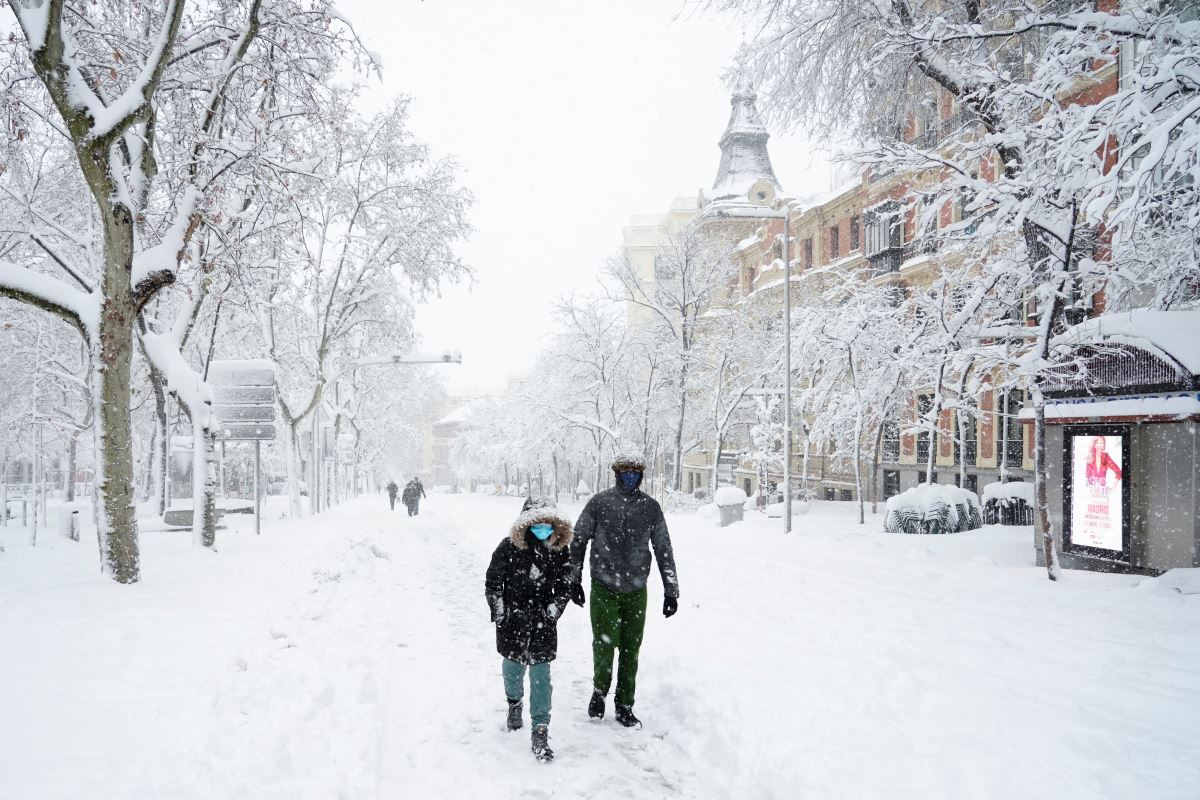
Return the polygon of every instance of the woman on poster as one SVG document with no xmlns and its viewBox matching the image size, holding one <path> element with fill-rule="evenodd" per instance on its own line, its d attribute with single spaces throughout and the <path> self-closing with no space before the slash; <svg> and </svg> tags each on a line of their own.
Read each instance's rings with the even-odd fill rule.
<svg viewBox="0 0 1200 800">
<path fill-rule="evenodd" d="M 1119 483 L 1122 479 L 1122 473 L 1119 466 L 1106 451 L 1104 436 L 1096 436 L 1093 440 L 1086 466 L 1085 474 L 1087 485 L 1103 489 L 1107 488 L 1107 474 L 1110 470 L 1114 473 L 1115 481 Z"/>
</svg>

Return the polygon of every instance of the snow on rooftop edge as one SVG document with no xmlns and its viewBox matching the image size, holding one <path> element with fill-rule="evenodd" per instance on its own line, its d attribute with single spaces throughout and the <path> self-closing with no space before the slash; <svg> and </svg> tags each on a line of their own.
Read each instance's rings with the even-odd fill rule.
<svg viewBox="0 0 1200 800">
<path fill-rule="evenodd" d="M 1130 344 L 1146 343 L 1175 359 L 1193 375 L 1200 374 L 1200 306 L 1168 311 L 1149 309 L 1138 309 L 1104 314 L 1071 327 L 1055 340 L 1055 344 L 1086 344 L 1121 337 L 1128 339 Z"/>
</svg>

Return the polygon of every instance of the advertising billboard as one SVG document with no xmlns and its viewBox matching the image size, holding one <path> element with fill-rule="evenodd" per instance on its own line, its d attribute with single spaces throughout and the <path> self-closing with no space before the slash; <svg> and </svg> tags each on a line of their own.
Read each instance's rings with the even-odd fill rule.
<svg viewBox="0 0 1200 800">
<path fill-rule="evenodd" d="M 1082 426 L 1067 428 L 1064 438 L 1064 463 L 1066 474 L 1066 490 L 1064 494 L 1064 551 L 1122 561 L 1129 561 L 1129 428 L 1122 426 Z"/>
</svg>

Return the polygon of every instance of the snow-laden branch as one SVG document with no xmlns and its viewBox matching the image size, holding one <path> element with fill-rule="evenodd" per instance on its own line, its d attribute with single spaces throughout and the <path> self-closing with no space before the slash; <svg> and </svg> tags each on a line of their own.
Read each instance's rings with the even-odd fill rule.
<svg viewBox="0 0 1200 800">
<path fill-rule="evenodd" d="M 88 339 L 96 333 L 99 314 L 98 301 L 93 294 L 76 289 L 57 279 L 10 263 L 0 262 L 0 295 L 27 303 L 54 314 L 76 326 Z"/>
<path fill-rule="evenodd" d="M 183 16 L 184 0 L 169 0 L 164 22 L 144 65 L 130 86 L 110 104 L 104 105 L 92 90 L 85 85 L 79 86 L 83 78 L 77 66 L 69 63 L 68 68 L 73 76 L 71 84 L 81 105 L 87 109 L 93 120 L 89 138 L 99 140 L 121 135 L 130 125 L 143 120 L 148 115 L 151 101 L 170 59 L 171 50 Z"/>
<path fill-rule="evenodd" d="M 135 300 L 140 308 L 160 289 L 174 282 L 178 267 L 186 252 L 188 241 L 197 224 L 197 210 L 202 199 L 201 193 L 194 187 L 189 187 L 184 193 L 173 221 L 159 244 L 134 255 L 131 279 Z"/>
</svg>

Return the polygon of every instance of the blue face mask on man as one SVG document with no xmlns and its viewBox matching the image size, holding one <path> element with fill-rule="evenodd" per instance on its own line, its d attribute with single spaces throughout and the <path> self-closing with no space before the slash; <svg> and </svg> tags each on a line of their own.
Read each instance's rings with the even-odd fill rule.
<svg viewBox="0 0 1200 800">
<path fill-rule="evenodd" d="M 640 471 L 627 471 L 620 471 L 617 476 L 620 485 L 624 489 L 631 492 L 635 490 L 641 482 L 642 474 Z"/>
<path fill-rule="evenodd" d="M 553 525 L 546 523 L 538 523 L 530 526 L 530 531 L 539 541 L 545 541 L 553 534 Z"/>
</svg>

